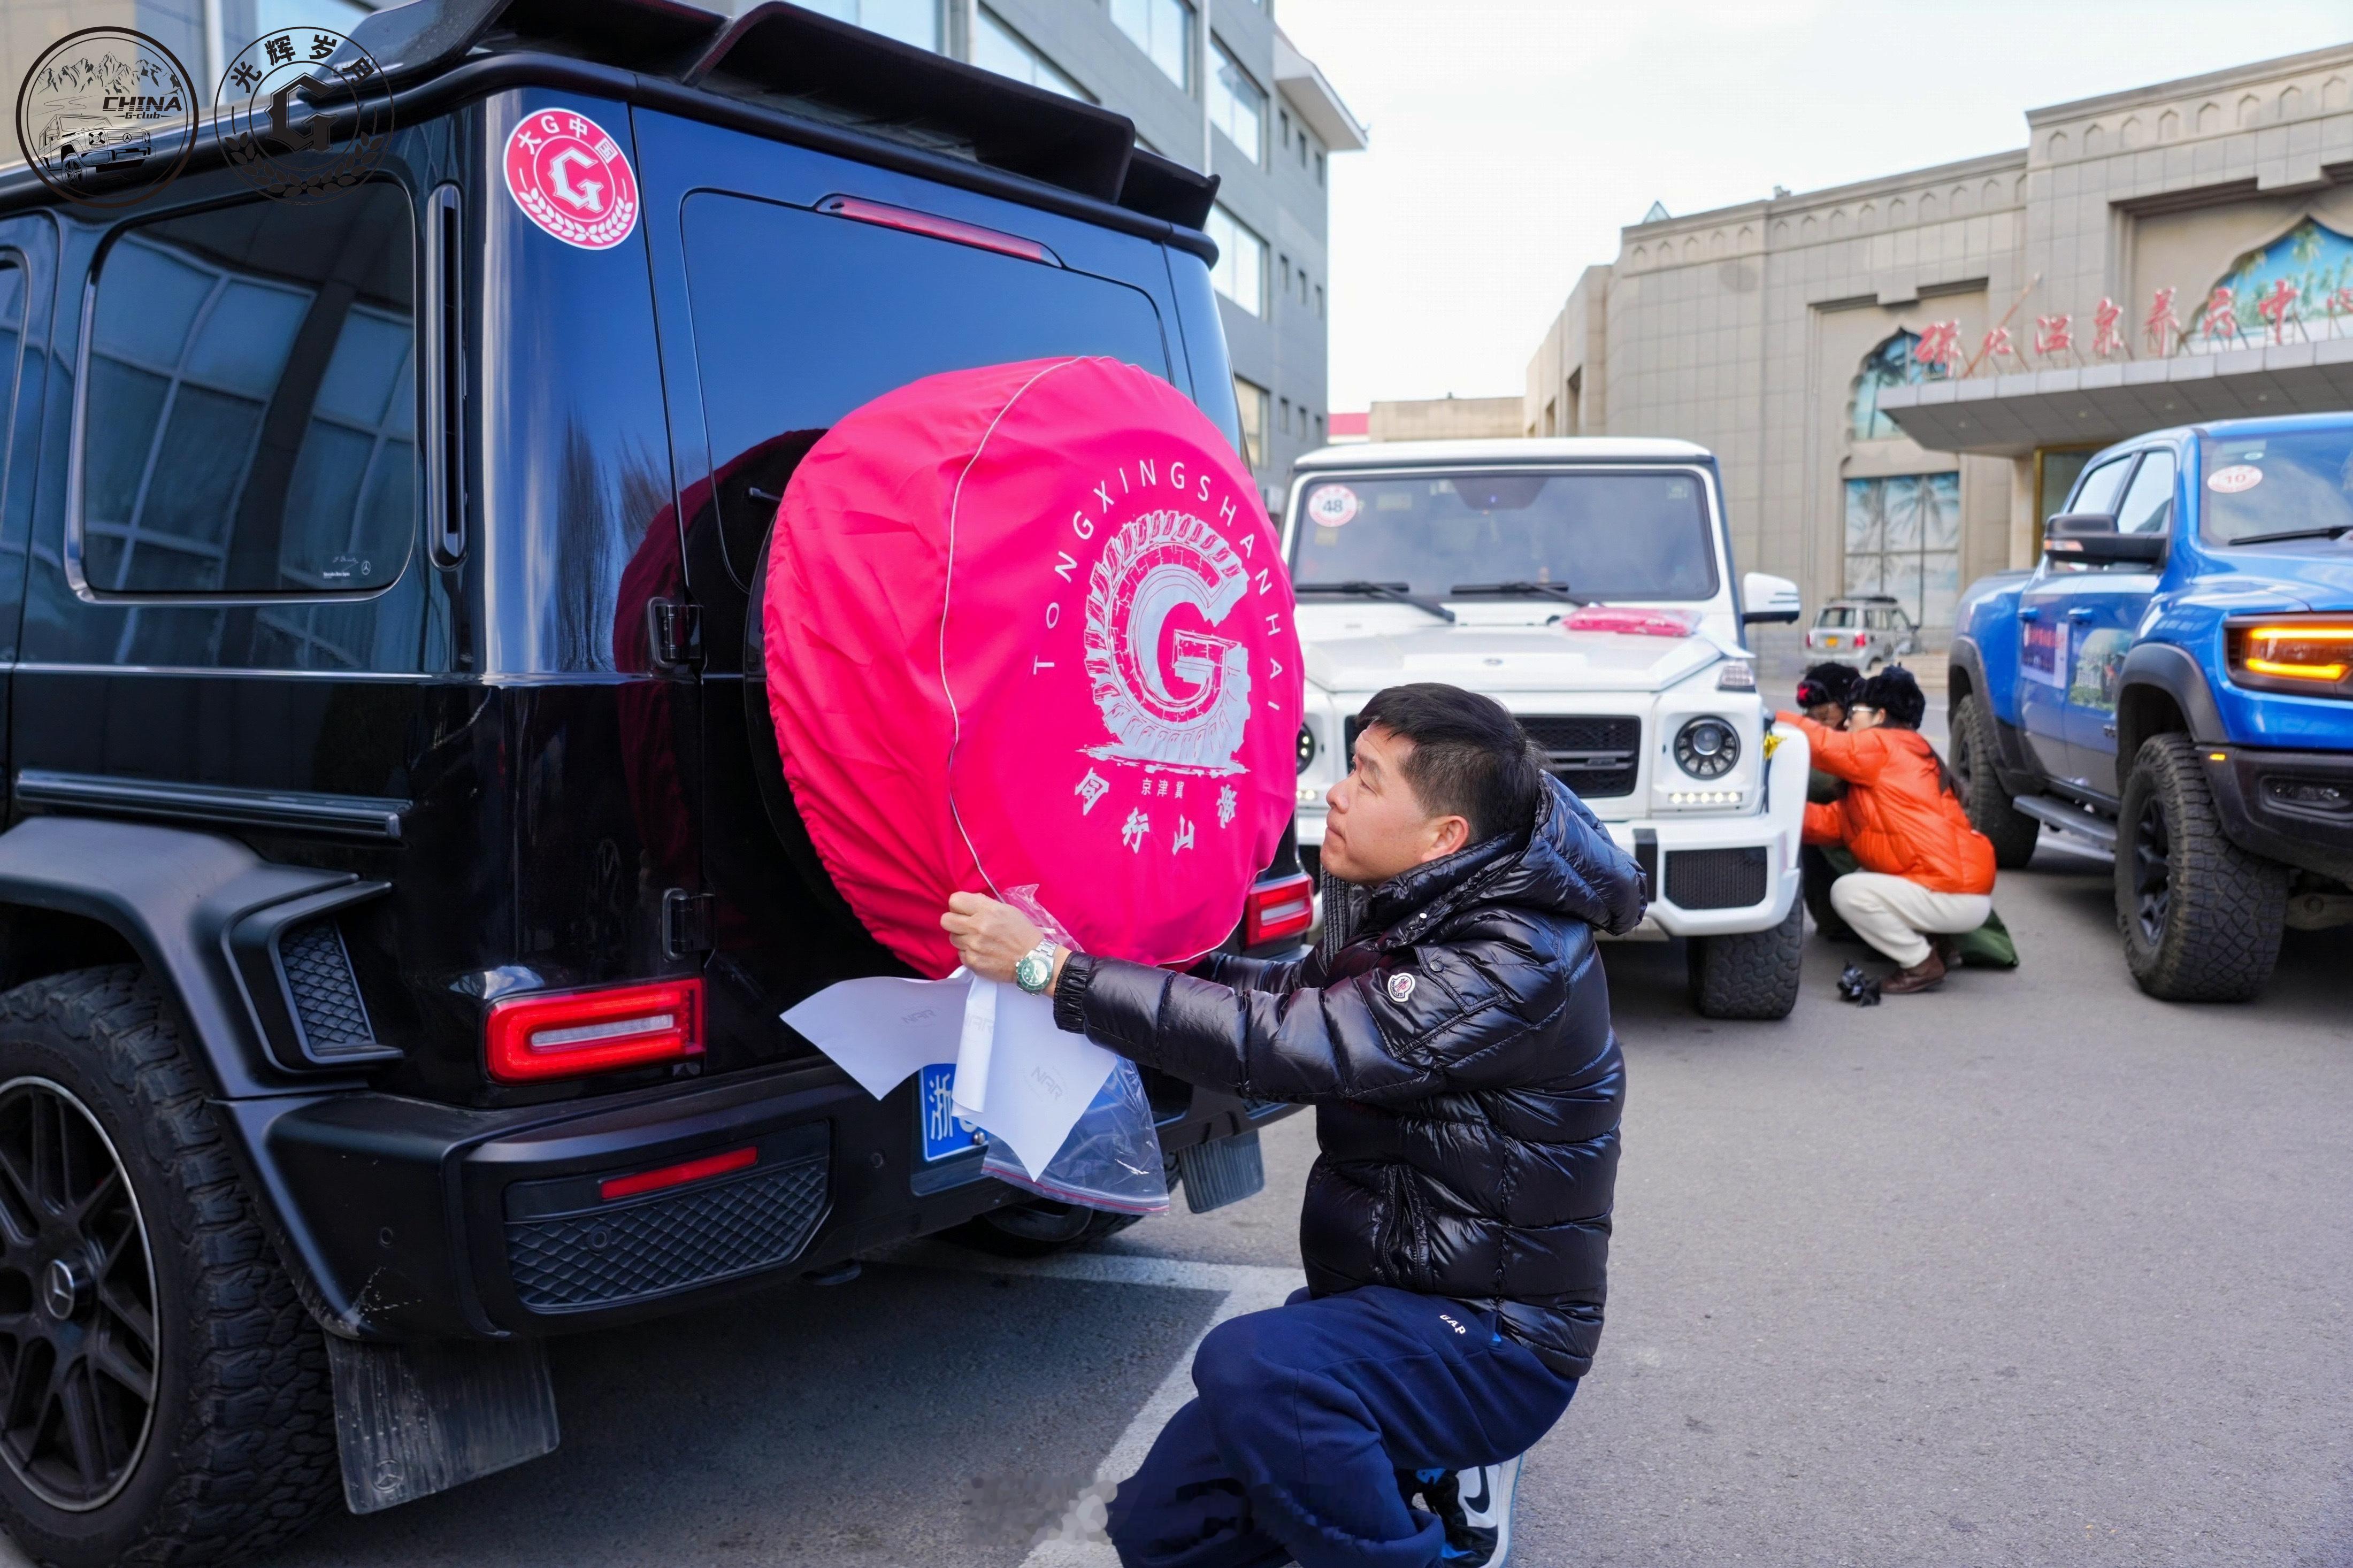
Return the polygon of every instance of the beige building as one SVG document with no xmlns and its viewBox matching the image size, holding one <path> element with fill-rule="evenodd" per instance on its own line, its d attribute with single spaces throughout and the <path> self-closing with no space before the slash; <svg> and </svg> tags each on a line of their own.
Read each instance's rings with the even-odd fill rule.
<svg viewBox="0 0 2353 1568">
<path fill-rule="evenodd" d="M 1523 401 L 1517 397 L 1458 398 L 1451 395 L 1442 398 L 1372 403 L 1366 426 L 1366 438 L 1377 441 L 1466 439 L 1513 437 L 1522 435 Z"/>
<path fill-rule="evenodd" d="M 2353 407 L 2353 45 L 2027 112 L 2028 146 L 1982 158 L 1626 227 L 1614 263 L 1587 268 L 1529 363 L 1523 434 L 1681 437 L 1718 453 L 1742 565 L 1797 578 L 1810 607 L 1841 592 L 1894 593 L 1941 642 L 1959 588 L 1980 574 L 2032 562 L 2043 517 L 2057 507 L 2089 451 L 2130 434 L 2192 419 Z"/>
</svg>

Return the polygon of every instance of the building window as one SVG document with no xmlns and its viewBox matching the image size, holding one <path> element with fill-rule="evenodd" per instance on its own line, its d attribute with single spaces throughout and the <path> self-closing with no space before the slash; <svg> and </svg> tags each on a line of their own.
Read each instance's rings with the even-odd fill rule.
<svg viewBox="0 0 2353 1568">
<path fill-rule="evenodd" d="M 1233 380 L 1245 446 L 1244 459 L 1255 466 L 1264 461 L 1267 454 L 1268 419 L 1270 395 L 1267 390 L 1237 375 Z"/>
<path fill-rule="evenodd" d="M 1215 68 L 1210 86 L 1209 112 L 1211 121 L 1254 165 L 1264 162 L 1263 114 L 1267 98 L 1220 42 L 1215 48 Z"/>
<path fill-rule="evenodd" d="M 1885 594 L 1894 598 L 1917 624 L 1951 626 L 1959 586 L 1960 512 L 1958 474 L 1947 473 L 1846 480 L 1844 588 L 1849 595 Z"/>
<path fill-rule="evenodd" d="M 1265 314 L 1268 264 L 1267 245 L 1260 236 L 1235 218 L 1221 204 L 1214 205 L 1204 228 L 1220 253 L 1211 276 L 1218 290 L 1253 317 Z"/>
<path fill-rule="evenodd" d="M 943 47 L 939 0 L 807 0 L 812 10 L 935 52 Z"/>
<path fill-rule="evenodd" d="M 1865 359 L 1853 385 L 1851 405 L 1851 426 L 1853 438 L 1860 440 L 1892 438 L 1903 433 L 1878 406 L 1879 393 L 1885 388 L 1916 384 L 1921 378 L 1920 368 L 1912 356 L 1913 348 L 1920 342 L 1917 334 L 1901 330 L 1877 346 Z"/>
<path fill-rule="evenodd" d="M 1093 102 L 1094 98 L 987 8 L 979 7 L 976 12 L 973 47 L 973 64 L 1077 100 Z"/>
<path fill-rule="evenodd" d="M 1286 150 L 1292 146 L 1292 123 L 1287 110 L 1279 110 L 1278 117 L 1280 130 L 1281 144 Z"/>
<path fill-rule="evenodd" d="M 1174 82 L 1189 92 L 1191 89 L 1193 9 L 1185 0 L 1109 0 L 1112 19 Z"/>
<path fill-rule="evenodd" d="M 1319 186 L 1324 184 L 1325 175 L 1325 155 L 1319 149 L 1314 154 L 1314 169 L 1316 180 Z"/>
<path fill-rule="evenodd" d="M 1324 287 L 1319 284 L 1314 287 L 1314 305 L 1317 317 L 1322 320 L 1325 315 L 1324 294 Z"/>
<path fill-rule="evenodd" d="M 1324 444 L 1325 425 L 1324 416 L 1319 414 L 1315 416 L 1314 423 L 1316 442 L 1319 446 Z"/>
</svg>

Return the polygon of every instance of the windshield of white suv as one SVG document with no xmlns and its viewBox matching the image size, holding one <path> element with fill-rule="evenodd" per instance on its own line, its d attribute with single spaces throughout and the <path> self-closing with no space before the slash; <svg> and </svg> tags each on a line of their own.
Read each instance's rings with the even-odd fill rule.
<svg viewBox="0 0 2353 1568">
<path fill-rule="evenodd" d="M 1595 601 L 1707 600 L 1718 591 L 1715 554 L 1702 480 L 1694 472 L 1588 471 L 1548 474 L 1514 470 L 1488 474 L 1318 477 L 1304 488 L 1292 564 L 1300 590 L 1378 584 L 1427 599 L 1521 595 Z"/>
<path fill-rule="evenodd" d="M 2257 436 L 2207 437 L 2201 440 L 2202 533 L 2208 543 L 2239 545 L 2292 539 L 2323 539 L 2353 533 L 2353 425 Z"/>
</svg>

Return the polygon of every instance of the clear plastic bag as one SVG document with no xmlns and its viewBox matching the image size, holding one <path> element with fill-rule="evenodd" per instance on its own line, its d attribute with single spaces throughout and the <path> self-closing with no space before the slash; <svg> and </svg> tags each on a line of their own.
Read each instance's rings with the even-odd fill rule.
<svg viewBox="0 0 2353 1568">
<path fill-rule="evenodd" d="M 987 1174 L 1053 1200 L 1119 1213 L 1150 1215 L 1166 1212 L 1170 1205 L 1165 1167 L 1149 1102 L 1134 1064 L 1122 1058 L 1041 1173 L 1030 1174 L 1008 1145 L 992 1134 L 987 1143 L 983 1168 Z"/>
</svg>

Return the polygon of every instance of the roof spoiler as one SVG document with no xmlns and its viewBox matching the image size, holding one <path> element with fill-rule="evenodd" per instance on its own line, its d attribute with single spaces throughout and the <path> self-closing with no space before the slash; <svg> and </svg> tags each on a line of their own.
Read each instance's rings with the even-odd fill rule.
<svg viewBox="0 0 2353 1568">
<path fill-rule="evenodd" d="M 731 98 L 769 104 L 941 151 L 1189 228 L 1202 227 L 1219 181 L 1139 148 L 1128 118 L 777 0 L 771 0 L 733 18 L 675 0 L 412 0 L 359 21 L 352 35 L 396 89 L 446 71 L 471 55 L 533 49 L 575 57 Z"/>
</svg>

